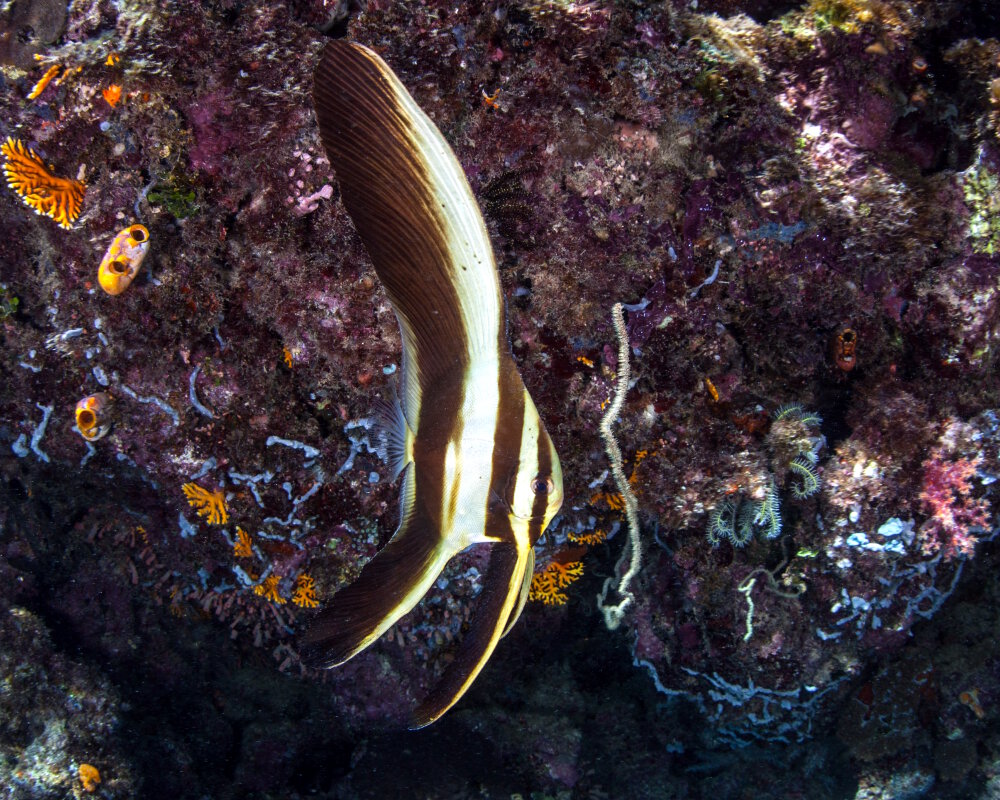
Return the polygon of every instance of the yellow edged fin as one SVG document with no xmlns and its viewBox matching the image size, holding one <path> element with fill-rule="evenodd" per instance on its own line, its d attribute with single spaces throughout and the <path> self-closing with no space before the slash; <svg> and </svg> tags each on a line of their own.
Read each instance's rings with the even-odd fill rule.
<svg viewBox="0 0 1000 800">
<path fill-rule="evenodd" d="M 518 620 L 525 606 L 529 596 L 535 564 L 535 556 L 533 547 L 529 552 L 527 565 L 525 571 L 517 604 L 501 636 L 506 637 Z"/>
<path fill-rule="evenodd" d="M 335 667 L 345 662 L 369 646 L 415 606 L 431 587 L 447 563 L 457 552 L 422 515 L 416 505 L 414 469 L 410 468 L 405 474 L 401 493 L 402 521 L 388 543 L 364 566 L 358 579 L 335 595 L 330 605 L 314 620 L 301 639 L 301 653 L 305 664 L 318 668 Z"/>
<path fill-rule="evenodd" d="M 439 718 L 462 697 L 487 662 L 505 630 L 505 622 L 509 621 L 519 602 L 526 570 L 532 551 L 529 547 L 507 542 L 492 546 L 489 565 L 473 622 L 461 643 L 456 657 L 448 667 L 440 681 L 415 711 L 409 726 L 411 730 L 426 727 Z"/>
</svg>

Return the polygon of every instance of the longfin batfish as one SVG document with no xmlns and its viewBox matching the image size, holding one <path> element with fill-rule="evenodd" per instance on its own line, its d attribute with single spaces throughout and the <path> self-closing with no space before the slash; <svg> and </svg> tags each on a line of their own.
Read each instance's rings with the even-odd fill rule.
<svg viewBox="0 0 1000 800">
<path fill-rule="evenodd" d="M 415 711 L 410 727 L 421 728 L 438 719 L 465 693 L 523 607 L 534 561 L 532 547 L 562 504 L 563 492 L 559 458 L 514 364 L 506 334 L 503 302 L 496 266 L 484 221 L 461 167 L 447 142 L 384 61 L 370 49 L 341 39 L 327 44 L 315 73 L 313 97 L 321 138 L 337 176 L 343 201 L 382 281 L 400 324 L 403 344 L 401 413 L 396 415 L 396 466 L 403 471 L 400 526 L 383 549 L 365 565 L 357 581 L 340 591 L 302 638 L 305 661 L 321 668 L 340 665 L 373 643 L 424 596 L 452 557 L 474 543 L 491 543 L 490 560 L 473 623 L 441 680 Z"/>
</svg>

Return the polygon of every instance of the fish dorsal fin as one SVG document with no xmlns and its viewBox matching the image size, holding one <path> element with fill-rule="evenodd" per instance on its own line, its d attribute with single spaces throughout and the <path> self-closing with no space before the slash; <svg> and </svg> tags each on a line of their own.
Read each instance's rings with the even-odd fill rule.
<svg viewBox="0 0 1000 800">
<path fill-rule="evenodd" d="M 534 549 L 529 550 L 528 559 L 517 604 L 504 630 L 502 635 L 506 637 L 518 620 L 526 604 L 530 591 L 532 579 L 534 573 L 535 561 Z"/>
<path fill-rule="evenodd" d="M 375 403 L 373 410 L 376 422 L 376 434 L 380 442 L 381 452 L 391 471 L 391 479 L 395 480 L 413 459 L 413 433 L 406 419 L 398 397 L 393 392 L 391 399 L 379 398 Z"/>
<path fill-rule="evenodd" d="M 391 539 L 363 568 L 360 575 L 353 583 L 337 592 L 330 605 L 311 624 L 300 641 L 300 650 L 305 664 L 318 668 L 338 666 L 366 648 L 380 637 L 397 621 L 412 609 L 436 581 L 444 567 L 456 552 L 421 513 L 415 501 L 415 480 L 412 468 L 405 472 L 401 494 L 401 522 Z"/>
<path fill-rule="evenodd" d="M 459 700 L 485 665 L 503 634 L 505 624 L 511 617 L 518 602 L 531 549 L 507 542 L 492 545 L 489 564 L 473 621 L 459 646 L 458 652 L 439 682 L 415 711 L 410 724 L 411 729 L 423 728 L 435 721 Z"/>
<path fill-rule="evenodd" d="M 340 185 L 341 196 L 392 303 L 402 330 L 404 350 L 404 411 L 416 434 L 420 402 L 441 375 L 470 363 L 484 353 L 494 357 L 504 337 L 502 298 L 492 249 L 482 216 L 461 166 L 440 132 L 381 58 L 366 47 L 343 39 L 328 42 L 315 73 L 313 98 L 321 137 Z"/>
</svg>

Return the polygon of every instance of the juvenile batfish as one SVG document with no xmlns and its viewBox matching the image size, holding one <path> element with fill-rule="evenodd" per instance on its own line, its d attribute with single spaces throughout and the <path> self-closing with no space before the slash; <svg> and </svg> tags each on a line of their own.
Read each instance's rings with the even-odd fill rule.
<svg viewBox="0 0 1000 800">
<path fill-rule="evenodd" d="M 425 595 L 451 558 L 474 543 L 491 543 L 490 560 L 475 618 L 441 681 L 415 711 L 410 726 L 417 729 L 435 721 L 465 693 L 523 607 L 533 570 L 533 545 L 563 503 L 562 475 L 558 456 L 515 366 L 506 334 L 503 301 L 488 232 L 464 174 L 449 145 L 382 59 L 366 47 L 343 40 L 328 42 L 314 76 L 314 102 L 321 137 L 340 185 L 341 196 L 390 299 L 402 330 L 402 396 L 390 439 L 394 468 L 403 472 L 400 525 L 388 543 L 363 569 L 357 581 L 340 591 L 303 637 L 303 652 L 308 663 L 326 668 L 340 665 L 373 643 Z"/>
</svg>

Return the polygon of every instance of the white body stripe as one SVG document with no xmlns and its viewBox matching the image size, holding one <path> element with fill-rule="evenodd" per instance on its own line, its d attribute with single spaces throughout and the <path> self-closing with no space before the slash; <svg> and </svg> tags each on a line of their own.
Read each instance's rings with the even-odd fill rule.
<svg viewBox="0 0 1000 800">
<path fill-rule="evenodd" d="M 524 390 L 525 413 L 521 433 L 520 453 L 521 459 L 511 500 L 512 524 L 519 545 L 530 546 L 528 542 L 528 523 L 536 495 L 531 486 L 533 480 L 539 471 L 537 444 L 540 428 L 540 421 L 530 395 Z"/>
<path fill-rule="evenodd" d="M 499 362 L 495 354 L 481 355 L 470 365 L 465 377 L 465 392 L 458 440 L 450 443 L 445 462 L 445 488 L 441 517 L 444 537 L 453 551 L 457 553 L 474 543 L 492 541 L 485 535 L 487 506 L 492 476 L 494 441 L 500 399 L 498 382 Z"/>
</svg>

